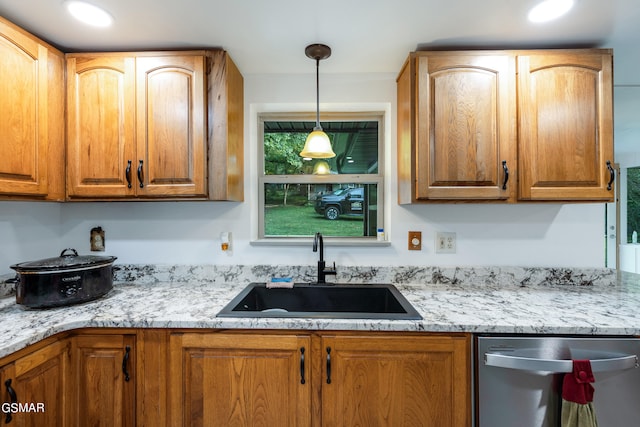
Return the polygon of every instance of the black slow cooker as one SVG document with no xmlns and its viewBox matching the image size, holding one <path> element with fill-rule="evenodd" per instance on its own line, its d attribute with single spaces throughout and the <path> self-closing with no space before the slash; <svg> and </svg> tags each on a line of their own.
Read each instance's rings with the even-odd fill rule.
<svg viewBox="0 0 640 427">
<path fill-rule="evenodd" d="M 64 249 L 58 257 L 50 258 L 16 264 L 9 267 L 18 272 L 18 281 L 16 291 L 16 302 L 27 307 L 36 308 L 43 308 L 69 305 L 92 300 L 104 295 L 112 289 L 113 277 L 112 266 L 117 257 L 111 256 L 79 256 L 75 249 Z"/>
</svg>

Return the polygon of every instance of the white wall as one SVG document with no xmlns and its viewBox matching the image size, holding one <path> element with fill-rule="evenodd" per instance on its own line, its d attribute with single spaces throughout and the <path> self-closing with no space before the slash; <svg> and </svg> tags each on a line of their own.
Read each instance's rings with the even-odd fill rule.
<svg viewBox="0 0 640 427">
<path fill-rule="evenodd" d="M 0 202 L 0 274 L 10 272 L 9 264 L 58 255 L 63 248 L 74 247 L 81 253 L 89 253 L 89 230 L 95 226 L 102 226 L 106 233 L 106 254 L 118 256 L 118 263 L 249 264 L 315 264 L 316 258 L 310 247 L 276 247 L 252 246 L 249 242 L 257 236 L 256 118 L 259 111 L 315 111 L 315 73 L 300 75 L 245 75 L 245 188 L 245 203 L 217 202 L 138 202 L 80 203 Z M 400 206 L 396 203 L 395 142 L 395 74 L 325 75 L 321 73 L 320 90 L 321 111 L 364 109 L 386 111 L 385 135 L 387 140 L 385 171 L 385 231 L 392 244 L 386 247 L 327 247 L 325 257 L 339 265 L 498 265 L 604 267 L 604 204 L 527 204 L 509 205 L 467 204 Z M 453 231 L 457 233 L 457 254 L 433 254 L 435 231 Z M 409 230 L 423 231 L 423 251 L 408 251 L 406 237 Z M 219 234 L 231 230 L 233 251 L 227 255 L 219 250 Z"/>
</svg>

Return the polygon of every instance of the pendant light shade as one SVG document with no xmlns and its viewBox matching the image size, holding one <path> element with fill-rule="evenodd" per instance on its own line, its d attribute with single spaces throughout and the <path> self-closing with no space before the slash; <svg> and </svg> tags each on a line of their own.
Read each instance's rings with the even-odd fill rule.
<svg viewBox="0 0 640 427">
<path fill-rule="evenodd" d="M 331 171 L 329 163 L 325 160 L 320 159 L 322 160 L 318 160 L 314 166 L 313 173 L 315 175 L 326 175 L 331 173 Z"/>
<path fill-rule="evenodd" d="M 313 130 L 307 137 L 304 147 L 299 156 L 306 158 L 331 158 L 336 156 L 333 150 L 328 136 L 323 130 L 320 124 L 319 113 L 319 64 L 320 60 L 328 58 L 331 54 L 331 50 L 328 46 L 321 44 L 313 44 L 306 47 L 305 52 L 306 56 L 316 60 L 316 120 L 316 124 Z"/>
<path fill-rule="evenodd" d="M 314 130 L 308 135 L 303 149 L 300 153 L 301 157 L 314 159 L 331 158 L 337 156 L 332 149 L 328 135 L 321 129 L 314 128 Z"/>
</svg>

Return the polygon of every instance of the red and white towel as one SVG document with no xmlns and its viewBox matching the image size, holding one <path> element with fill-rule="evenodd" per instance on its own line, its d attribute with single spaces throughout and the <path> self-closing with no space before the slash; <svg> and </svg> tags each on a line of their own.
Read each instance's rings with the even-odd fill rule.
<svg viewBox="0 0 640 427">
<path fill-rule="evenodd" d="M 596 381 L 595 380 L 589 360 L 573 360 L 573 372 L 565 374 L 563 379 L 562 396 L 561 427 L 597 427 L 597 421 L 593 405 L 594 387 L 590 384 Z"/>
</svg>

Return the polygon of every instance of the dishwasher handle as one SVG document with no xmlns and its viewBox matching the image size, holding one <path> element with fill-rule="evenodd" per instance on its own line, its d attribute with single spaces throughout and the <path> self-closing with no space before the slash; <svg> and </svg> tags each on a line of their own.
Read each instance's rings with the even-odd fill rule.
<svg viewBox="0 0 640 427">
<path fill-rule="evenodd" d="M 573 360 L 567 360 L 541 359 L 515 356 L 487 352 L 484 356 L 485 365 L 490 366 L 520 370 L 525 371 L 541 371 L 557 373 L 569 373 L 573 371 Z M 604 359 L 598 359 L 590 360 L 592 372 L 607 372 L 620 371 L 638 367 L 638 357 L 635 355 L 628 355 L 624 356 Z"/>
</svg>

